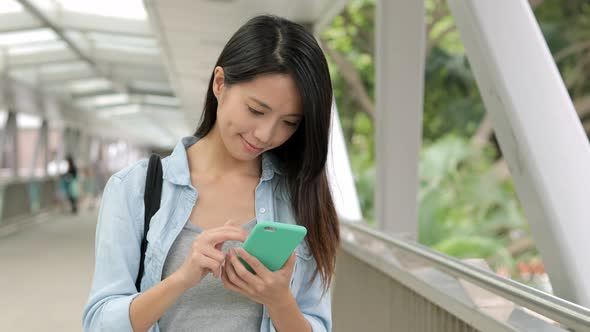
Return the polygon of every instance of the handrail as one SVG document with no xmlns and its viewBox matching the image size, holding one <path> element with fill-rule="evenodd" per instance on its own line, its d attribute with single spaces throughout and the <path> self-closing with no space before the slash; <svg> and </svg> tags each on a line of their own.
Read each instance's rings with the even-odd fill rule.
<svg viewBox="0 0 590 332">
<path fill-rule="evenodd" d="M 442 254 L 422 245 L 381 233 L 360 223 L 341 219 L 340 225 L 352 231 L 362 233 L 380 240 L 387 244 L 415 255 L 431 263 L 437 268 L 455 277 L 464 279 L 495 294 L 503 297 L 577 331 L 590 331 L 590 309 L 567 301 L 552 295 L 495 274 L 477 267 L 466 264 L 455 258 Z"/>
</svg>

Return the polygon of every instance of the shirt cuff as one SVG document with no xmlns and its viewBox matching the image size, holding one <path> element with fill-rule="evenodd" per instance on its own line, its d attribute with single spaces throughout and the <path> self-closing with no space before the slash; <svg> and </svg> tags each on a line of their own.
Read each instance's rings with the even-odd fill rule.
<svg viewBox="0 0 590 332">
<path fill-rule="evenodd" d="M 116 298 L 109 301 L 103 313 L 103 317 L 108 319 L 109 326 L 102 326 L 101 331 L 133 331 L 130 319 L 130 303 L 141 293 L 138 293 L 133 295 Z"/>
<path fill-rule="evenodd" d="M 314 317 L 309 315 L 303 314 L 306 320 L 310 323 L 311 327 L 311 330 L 314 332 L 327 332 L 327 329 L 325 325 L 318 319 Z"/>
</svg>

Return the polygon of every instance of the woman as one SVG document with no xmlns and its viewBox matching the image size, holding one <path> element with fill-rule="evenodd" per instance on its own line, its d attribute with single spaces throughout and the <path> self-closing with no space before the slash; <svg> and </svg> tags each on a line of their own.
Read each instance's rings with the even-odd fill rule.
<svg viewBox="0 0 590 332">
<path fill-rule="evenodd" d="M 78 210 L 77 207 L 78 203 L 79 189 L 78 172 L 73 158 L 70 154 L 66 157 L 67 165 L 67 171 L 62 176 L 62 180 L 64 184 L 65 188 L 66 195 L 71 205 L 71 213 L 76 214 Z"/>
<path fill-rule="evenodd" d="M 84 313 L 84 330 L 127 331 L 194 330 L 207 331 L 331 331 L 331 298 L 327 292 L 335 266 L 335 256 L 339 241 L 338 223 L 325 172 L 329 136 L 332 89 L 326 60 L 314 37 L 298 24 L 273 16 L 259 16 L 250 20 L 234 34 L 222 51 L 211 75 L 201 122 L 194 136 L 183 138 L 170 157 L 163 159 L 163 186 L 161 206 L 151 221 L 140 294 L 135 289 L 143 227 L 143 195 L 147 161 L 116 173 L 108 182 L 103 197 L 97 230 L 95 275 L 89 300 Z M 308 228 L 306 239 L 295 251 L 281 270 L 271 272 L 238 247 L 258 220 L 299 224 Z M 237 258 L 237 253 L 255 268 L 256 274 L 248 272 Z"/>
</svg>

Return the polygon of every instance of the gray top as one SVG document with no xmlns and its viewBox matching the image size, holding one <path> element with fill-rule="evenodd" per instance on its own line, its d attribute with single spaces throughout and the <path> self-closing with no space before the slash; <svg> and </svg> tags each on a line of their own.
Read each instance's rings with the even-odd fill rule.
<svg viewBox="0 0 590 332">
<path fill-rule="evenodd" d="M 224 287 L 221 279 L 216 279 L 209 273 L 201 282 L 181 295 L 176 302 L 159 320 L 159 327 L 161 331 L 260 331 L 263 309 L 262 305 Z M 173 244 L 164 263 L 162 280 L 173 273 L 182 265 L 195 237 L 203 231 L 200 226 L 192 224 L 189 219 Z M 229 248 L 241 247 L 241 243 L 233 241 L 227 241 L 221 248 L 225 254 Z M 256 218 L 241 226 L 249 232 L 256 225 Z"/>
</svg>

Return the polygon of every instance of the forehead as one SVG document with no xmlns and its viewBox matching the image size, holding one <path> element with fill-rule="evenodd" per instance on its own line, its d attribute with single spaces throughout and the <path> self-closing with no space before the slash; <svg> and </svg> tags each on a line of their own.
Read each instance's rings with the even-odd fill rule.
<svg viewBox="0 0 590 332">
<path fill-rule="evenodd" d="M 256 103 L 254 99 L 260 101 L 269 106 L 274 111 L 286 114 L 302 114 L 300 96 L 295 82 L 290 75 L 284 74 L 268 74 L 257 76 L 254 80 L 239 84 L 240 89 L 244 98 L 248 101 Z"/>
</svg>

